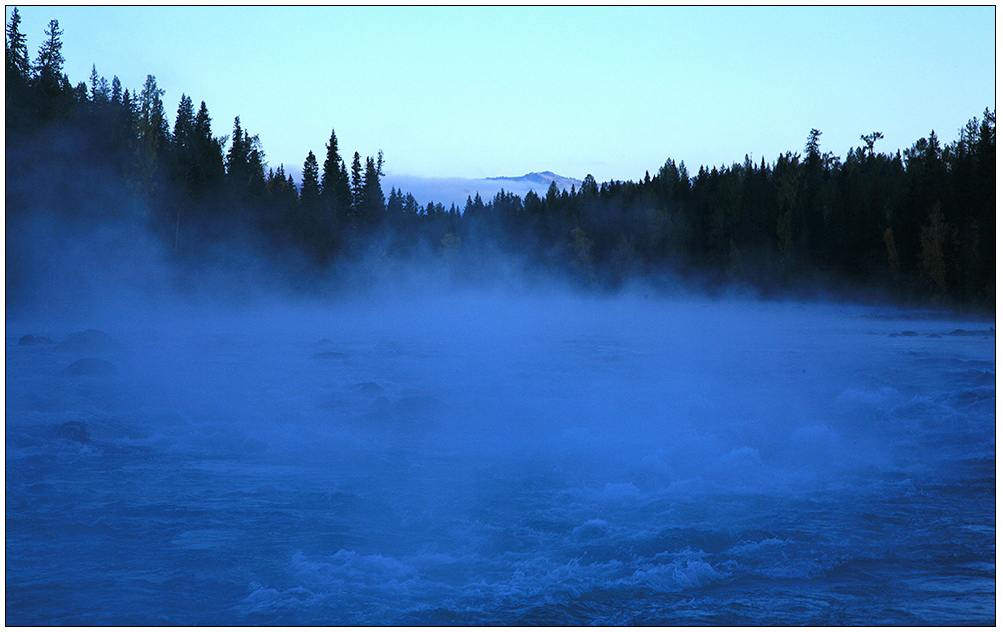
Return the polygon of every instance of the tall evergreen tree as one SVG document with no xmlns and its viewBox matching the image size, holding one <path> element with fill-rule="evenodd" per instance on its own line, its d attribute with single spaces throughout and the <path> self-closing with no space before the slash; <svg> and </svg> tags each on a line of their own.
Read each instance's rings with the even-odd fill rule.
<svg viewBox="0 0 1003 632">
<path fill-rule="evenodd" d="M 233 132 L 231 138 L 231 146 L 226 156 L 226 164 L 227 176 L 230 181 L 236 183 L 246 184 L 248 173 L 248 149 L 241 123 L 239 115 L 234 118 Z"/>
<path fill-rule="evenodd" d="M 239 116 L 234 120 L 234 129 L 230 148 L 226 157 L 226 167 L 227 179 L 231 186 L 241 195 L 259 196 L 263 194 L 265 189 L 265 162 L 259 139 L 257 135 L 252 136 L 241 127 Z"/>
<path fill-rule="evenodd" d="M 325 197 L 333 197 L 335 190 L 335 182 L 338 177 L 340 164 L 342 161 L 338 151 L 338 141 L 334 130 L 332 129 L 330 138 L 326 146 L 327 152 L 323 166 L 323 170 L 320 182 L 321 192 Z"/>
<path fill-rule="evenodd" d="M 174 146 L 178 149 L 187 150 L 192 147 L 195 130 L 195 114 L 192 99 L 183 93 L 178 106 L 172 138 Z"/>
<path fill-rule="evenodd" d="M 97 75 L 96 66 L 92 65 L 90 97 L 91 102 L 98 104 L 108 104 L 111 100 L 111 90 L 110 85 L 105 77 Z"/>
<path fill-rule="evenodd" d="M 393 186 L 387 200 L 387 217 L 392 222 L 399 222 L 403 219 L 404 211 L 403 197 L 400 192 L 397 191 Z"/>
<path fill-rule="evenodd" d="M 300 201 L 302 206 L 306 209 L 314 209 L 320 200 L 319 169 L 317 160 L 313 152 L 309 151 L 303 165 L 302 184 L 300 194 Z"/>
<path fill-rule="evenodd" d="M 26 36 L 20 32 L 21 19 L 18 9 L 14 7 L 9 21 L 6 26 L 6 45 L 5 49 L 6 67 L 6 74 L 8 82 L 13 78 L 26 84 L 29 78 L 30 70 Z"/>
<path fill-rule="evenodd" d="M 34 113 L 30 104 L 26 103 L 31 70 L 29 61 L 25 35 L 20 32 L 21 18 L 16 6 L 6 27 L 6 41 L 5 56 L 6 60 L 5 87 L 6 126 L 8 130 L 19 129 Z"/>
<path fill-rule="evenodd" d="M 202 101 L 199 109 L 194 118 L 192 135 L 193 139 L 193 147 L 197 169 L 197 188 L 201 190 L 212 187 L 222 182 L 225 171 L 223 157 L 223 139 L 213 137 L 211 129 L 211 119 L 204 101 Z"/>
<path fill-rule="evenodd" d="M 162 99 L 165 90 L 158 88 L 154 75 L 148 75 L 144 87 L 139 97 L 136 127 L 137 137 L 143 147 L 152 154 L 156 155 L 166 147 L 168 136 L 168 122 L 166 117 Z"/>
<path fill-rule="evenodd" d="M 178 107 L 171 142 L 171 152 L 172 156 L 171 165 L 172 176 L 188 195 L 192 195 L 198 176 L 197 169 L 197 159 L 195 153 L 195 115 L 192 101 L 186 94 L 182 94 Z"/>
<path fill-rule="evenodd" d="M 135 102 L 129 90 L 125 89 L 122 94 L 121 105 L 119 109 L 119 113 L 120 119 L 119 124 L 124 133 L 127 132 L 130 138 L 134 136 L 133 131 L 135 126 L 136 110 Z"/>
<path fill-rule="evenodd" d="M 362 206 L 363 190 L 363 182 L 361 161 L 359 153 L 355 151 L 351 168 L 351 184 L 352 204 L 353 212 L 357 213 Z"/>
<path fill-rule="evenodd" d="M 343 160 L 340 165 L 338 179 L 339 184 L 335 190 L 338 202 L 337 218 L 340 225 L 348 220 L 352 212 L 353 196 L 349 181 L 348 167 Z"/>
<path fill-rule="evenodd" d="M 33 81 L 36 87 L 37 101 L 34 113 L 42 120 L 51 120 L 63 114 L 72 104 L 76 97 L 67 77 L 63 73 L 64 58 L 61 51 L 63 31 L 59 27 L 58 20 L 52 19 L 46 31 L 47 38 L 41 45 L 33 67 Z"/>
<path fill-rule="evenodd" d="M 327 147 L 327 152 L 323 167 L 323 171 L 320 185 L 321 189 L 321 201 L 326 219 L 331 226 L 335 225 L 347 215 L 351 207 L 352 197 L 346 168 L 338 150 L 338 140 L 333 129 Z"/>
<path fill-rule="evenodd" d="M 50 85 L 58 85 L 63 79 L 62 69 L 65 61 L 61 51 L 63 31 L 59 27 L 58 20 L 52 19 L 45 31 L 47 38 L 40 47 L 34 66 L 35 75 L 40 85 L 44 88 Z"/>
<path fill-rule="evenodd" d="M 380 181 L 380 164 L 370 156 L 366 158 L 366 168 L 362 185 L 361 215 L 363 223 L 373 225 L 381 223 L 385 213 L 385 202 L 382 192 Z"/>
<path fill-rule="evenodd" d="M 245 132 L 245 137 L 250 150 L 248 157 L 248 183 L 247 192 L 250 196 L 257 197 L 264 194 L 265 180 L 265 175 L 264 171 L 266 164 L 265 157 L 260 145 L 260 141 L 257 135 L 247 137 L 247 132 Z"/>
</svg>

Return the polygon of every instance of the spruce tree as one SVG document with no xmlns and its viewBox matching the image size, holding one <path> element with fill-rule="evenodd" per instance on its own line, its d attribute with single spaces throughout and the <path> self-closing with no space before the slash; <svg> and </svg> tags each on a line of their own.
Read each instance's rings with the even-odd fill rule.
<svg viewBox="0 0 1003 632">
<path fill-rule="evenodd" d="M 204 100 L 202 101 L 198 112 L 195 116 L 193 124 L 193 134 L 200 144 L 207 144 L 214 141 L 211 131 L 211 120 Z"/>
<path fill-rule="evenodd" d="M 248 181 L 247 192 L 250 196 L 257 197 L 264 194 L 265 182 L 265 176 L 264 171 L 266 163 L 264 153 L 261 149 L 259 139 L 257 135 L 249 137 L 245 131 L 245 137 L 247 140 L 247 145 L 251 148 L 248 157 Z"/>
<path fill-rule="evenodd" d="M 119 126 L 123 131 L 123 133 L 134 139 L 133 129 L 135 125 L 136 110 L 134 100 L 128 89 L 125 89 L 122 94 L 121 105 L 119 109 Z"/>
<path fill-rule="evenodd" d="M 222 139 L 212 137 L 211 120 L 205 102 L 202 100 L 199 111 L 195 115 L 192 124 L 191 137 L 190 142 L 195 170 L 193 176 L 194 192 L 198 194 L 222 182 L 225 172 L 223 158 Z"/>
<path fill-rule="evenodd" d="M 77 97 L 63 72 L 64 59 L 61 51 L 62 45 L 61 37 L 63 33 L 58 24 L 58 20 L 52 19 L 45 32 L 48 37 L 41 45 L 34 64 L 32 80 L 36 88 L 37 99 L 34 113 L 40 120 L 51 120 L 60 116 L 70 108 Z"/>
<path fill-rule="evenodd" d="M 319 168 L 317 160 L 313 152 L 309 151 L 303 165 L 303 172 L 300 199 L 301 205 L 306 209 L 311 209 L 315 208 L 320 199 L 320 188 L 318 176 Z"/>
<path fill-rule="evenodd" d="M 35 76 L 40 85 L 44 89 L 48 86 L 58 85 L 62 79 L 62 68 L 65 61 L 61 51 L 62 45 L 61 37 L 63 32 L 59 27 L 58 20 L 52 19 L 44 33 L 48 36 L 40 48 L 34 66 Z"/>
<path fill-rule="evenodd" d="M 362 205 L 363 189 L 362 168 L 359 153 L 355 151 L 351 169 L 351 189 L 353 214 L 357 214 L 360 210 Z"/>
<path fill-rule="evenodd" d="M 96 70 L 96 65 L 92 64 L 92 71 L 89 78 L 90 84 L 90 100 L 95 103 L 99 101 L 98 94 L 98 88 L 99 76 Z"/>
<path fill-rule="evenodd" d="M 193 143 L 195 128 L 195 114 L 192 101 L 190 97 L 183 93 L 178 108 L 172 138 L 173 144 L 176 150 L 186 150 L 190 149 Z"/>
<path fill-rule="evenodd" d="M 248 168 L 248 151 L 239 115 L 235 117 L 233 131 L 231 139 L 231 146 L 226 156 L 226 166 L 227 178 L 231 183 L 242 184 L 246 183 Z"/>
<path fill-rule="evenodd" d="M 341 158 L 338 152 L 338 141 L 334 130 L 332 130 L 330 138 L 326 146 L 327 151 L 320 183 L 322 197 L 333 199 L 335 191 L 335 183 L 338 178 Z"/>
<path fill-rule="evenodd" d="M 403 196 L 393 186 L 387 200 L 387 215 L 390 220 L 394 222 L 399 222 L 403 217 L 404 213 Z"/>
<path fill-rule="evenodd" d="M 154 156 L 165 148 L 168 140 L 168 122 L 166 117 L 162 99 L 165 90 L 158 88 L 154 75 L 148 75 L 142 92 L 139 97 L 137 122 L 137 136 L 142 146 Z"/>
<path fill-rule="evenodd" d="M 349 176 L 347 167 L 344 161 L 341 161 L 339 172 L 338 180 L 340 184 L 336 188 L 335 193 L 337 194 L 338 210 L 338 223 L 346 222 L 351 215 L 353 198 L 351 189 L 349 183 Z"/>
<path fill-rule="evenodd" d="M 192 100 L 183 93 L 178 106 L 171 142 L 171 171 L 173 179 L 188 195 L 192 195 L 198 177 L 194 143 L 194 114 Z"/>
<path fill-rule="evenodd" d="M 321 180 L 321 202 L 326 221 L 333 227 L 346 217 L 351 207 L 352 197 L 346 168 L 338 150 L 338 141 L 333 129 L 328 143 L 326 158 L 323 165 L 323 172 Z"/>
<path fill-rule="evenodd" d="M 15 79 L 26 84 L 29 78 L 30 70 L 26 36 L 20 32 L 21 19 L 18 10 L 15 6 L 6 28 L 6 44 L 5 51 L 7 80 Z"/>
<path fill-rule="evenodd" d="M 34 114 L 32 104 L 28 102 L 28 89 L 31 72 L 25 35 L 20 32 L 21 17 L 15 6 L 6 28 L 6 62 L 5 85 L 6 126 L 9 131 L 22 127 Z"/>
<path fill-rule="evenodd" d="M 366 168 L 362 186 L 362 215 L 364 223 L 375 225 L 381 222 L 385 213 L 385 202 L 382 192 L 379 176 L 380 166 L 378 162 L 371 157 L 366 158 Z"/>
</svg>

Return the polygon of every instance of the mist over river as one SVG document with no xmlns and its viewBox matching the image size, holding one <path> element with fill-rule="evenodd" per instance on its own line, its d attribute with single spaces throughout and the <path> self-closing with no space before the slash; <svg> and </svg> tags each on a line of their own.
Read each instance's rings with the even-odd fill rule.
<svg viewBox="0 0 1003 632">
<path fill-rule="evenodd" d="M 104 317 L 6 320 L 6 625 L 995 625 L 995 322 L 926 311 L 847 305 L 634 295 L 600 298 L 538 293 L 456 291 L 391 299 L 296 304 L 272 302 L 242 309 L 176 308 Z"/>
</svg>

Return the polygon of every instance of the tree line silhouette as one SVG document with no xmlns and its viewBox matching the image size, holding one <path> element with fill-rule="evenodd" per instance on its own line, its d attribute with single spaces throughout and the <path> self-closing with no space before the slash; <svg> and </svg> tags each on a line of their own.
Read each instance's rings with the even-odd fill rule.
<svg viewBox="0 0 1003 632">
<path fill-rule="evenodd" d="M 884 154 L 875 148 L 883 133 L 869 132 L 843 158 L 822 150 L 820 130 L 810 129 L 803 152 L 786 152 L 770 163 L 746 158 L 729 166 L 700 167 L 695 175 L 671 159 L 643 180 L 599 182 L 587 174 L 579 189 L 530 192 L 522 197 L 503 191 L 488 200 L 469 197 L 463 209 L 432 202 L 422 205 L 408 192 L 382 189 L 384 155 L 344 158 L 333 129 L 321 159 L 309 150 L 298 185 L 282 166 L 269 168 L 260 138 L 243 128 L 238 115 L 229 135 L 215 136 L 207 106 L 183 94 L 171 127 L 156 79 L 151 74 L 139 90 L 124 88 L 116 76 L 110 82 L 93 68 L 89 80 L 72 85 L 64 71 L 59 21 L 51 20 L 35 59 L 31 62 L 16 7 L 6 25 L 7 242 L 18 239 L 17 218 L 30 211 L 39 187 L 47 187 L 46 201 L 69 215 L 82 213 L 76 200 L 101 179 L 81 179 L 81 164 L 92 172 L 98 167 L 140 203 L 131 212 L 180 260 L 198 261 L 216 251 L 213 247 L 239 238 L 271 261 L 299 261 L 300 271 L 322 271 L 335 261 L 357 261 L 376 252 L 383 261 L 431 254 L 456 267 L 477 267 L 489 253 L 511 253 L 589 288 L 615 288 L 634 278 L 657 279 L 671 273 L 701 277 L 712 284 L 745 283 L 765 291 L 819 283 L 846 290 L 864 288 L 904 299 L 995 309 L 995 112 L 988 110 L 966 122 L 955 141 L 943 144 L 934 131 L 906 149 Z"/>
</svg>

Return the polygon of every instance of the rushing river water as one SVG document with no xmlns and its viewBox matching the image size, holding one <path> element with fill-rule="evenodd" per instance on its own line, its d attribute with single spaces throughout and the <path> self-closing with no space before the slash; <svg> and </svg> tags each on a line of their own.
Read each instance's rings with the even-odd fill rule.
<svg viewBox="0 0 1003 632">
<path fill-rule="evenodd" d="M 191 311 L 94 322 L 6 322 L 6 624 L 11 625 L 391 625 L 495 624 L 608 625 L 995 625 L 995 323 L 868 307 L 754 303 L 736 300 L 562 299 L 459 295 L 431 300 L 321 308 L 270 307 L 227 315 Z"/>
</svg>

